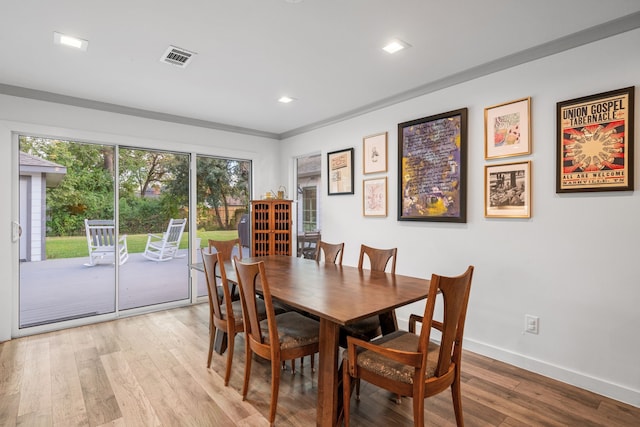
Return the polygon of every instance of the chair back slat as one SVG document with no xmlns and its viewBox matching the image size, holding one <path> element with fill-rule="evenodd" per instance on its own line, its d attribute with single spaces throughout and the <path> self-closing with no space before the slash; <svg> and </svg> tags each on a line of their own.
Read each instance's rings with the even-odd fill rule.
<svg viewBox="0 0 640 427">
<path fill-rule="evenodd" d="M 209 305 L 212 311 L 210 314 L 220 319 L 224 319 L 221 307 L 222 302 L 230 301 L 230 293 L 228 289 L 226 277 L 226 272 L 224 268 L 224 264 L 220 262 L 218 254 L 207 253 L 204 249 L 201 249 L 201 253 L 202 257 L 205 277 L 207 285 Z M 216 270 L 218 270 L 221 278 L 221 284 L 224 294 L 223 301 L 220 300 L 217 290 L 218 284 L 217 286 Z"/>
<path fill-rule="evenodd" d="M 186 224 L 186 219 L 171 219 L 167 229 L 166 235 L 166 239 L 165 239 L 167 243 L 175 243 L 179 244 Z"/>
<path fill-rule="evenodd" d="M 215 249 L 215 253 L 221 254 L 222 262 L 230 261 L 234 255 L 237 255 L 239 259 L 242 259 L 242 252 L 240 244 L 240 239 L 234 239 L 225 241 L 208 239 L 209 252 L 214 253 L 213 249 Z"/>
<path fill-rule="evenodd" d="M 101 247 L 106 246 L 115 246 L 115 228 L 113 220 L 89 220 L 85 220 L 87 237 L 93 246 Z"/>
<path fill-rule="evenodd" d="M 391 273 L 395 275 L 397 252 L 397 248 L 385 249 L 379 249 L 367 246 L 363 244 L 361 248 L 358 266 L 359 270 L 363 268 L 365 254 L 368 258 L 370 263 L 370 269 L 373 271 L 385 271 L 388 264 L 391 259 Z"/>
</svg>

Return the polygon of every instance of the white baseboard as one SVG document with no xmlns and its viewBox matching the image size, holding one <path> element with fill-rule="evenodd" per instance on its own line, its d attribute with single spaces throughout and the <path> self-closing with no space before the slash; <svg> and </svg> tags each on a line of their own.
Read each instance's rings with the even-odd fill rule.
<svg viewBox="0 0 640 427">
<path fill-rule="evenodd" d="M 520 354 L 469 339 L 464 338 L 464 349 L 479 354 L 510 364 L 529 371 L 596 393 L 610 398 L 636 407 L 640 407 L 640 390 L 636 390 L 597 378 L 543 361 Z"/>
<path fill-rule="evenodd" d="M 464 349 L 503 362 L 589 391 L 640 408 L 640 390 L 636 390 L 578 372 L 521 354 L 469 339 L 464 337 Z M 406 328 L 408 324 L 408 319 L 398 319 L 399 327 Z"/>
</svg>

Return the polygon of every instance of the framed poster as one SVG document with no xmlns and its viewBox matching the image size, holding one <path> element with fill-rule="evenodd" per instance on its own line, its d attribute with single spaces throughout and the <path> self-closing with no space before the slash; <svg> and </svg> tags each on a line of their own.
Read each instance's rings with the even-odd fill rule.
<svg viewBox="0 0 640 427">
<path fill-rule="evenodd" d="M 484 182 L 485 194 L 485 217 L 504 218 L 531 218 L 531 161 L 485 166 L 485 178 Z"/>
<path fill-rule="evenodd" d="M 490 159 L 522 155 L 531 154 L 531 125 L 530 108 L 531 98 L 525 98 L 485 108 L 484 113 L 485 143 L 485 159 Z"/>
<path fill-rule="evenodd" d="M 363 216 L 387 217 L 387 177 L 379 178 L 363 180 Z"/>
<path fill-rule="evenodd" d="M 342 150 L 328 153 L 328 195 L 350 194 L 354 194 L 354 188 L 353 184 L 354 178 L 353 158 L 354 148 Z"/>
<path fill-rule="evenodd" d="M 363 138 L 363 174 L 368 174 L 382 172 L 387 172 L 387 132 L 377 134 L 368 136 Z"/>
<path fill-rule="evenodd" d="M 457 110 L 398 124 L 398 220 L 417 221 L 466 222 L 467 118 L 467 108 Z"/>
<path fill-rule="evenodd" d="M 633 164 L 634 112 L 634 86 L 557 103 L 557 134 L 556 193 L 628 190 L 634 190 Z"/>
</svg>

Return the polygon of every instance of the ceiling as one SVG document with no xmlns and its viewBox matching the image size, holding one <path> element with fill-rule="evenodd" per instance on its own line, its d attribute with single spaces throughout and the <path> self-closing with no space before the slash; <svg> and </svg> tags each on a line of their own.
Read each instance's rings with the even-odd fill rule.
<svg viewBox="0 0 640 427">
<path fill-rule="evenodd" d="M 63 103 L 281 139 L 348 118 L 495 71 L 640 27 L 640 1 L 636 0 L 292 0 L 117 0 L 103 1 L 71 0 L 23 0 L 2 2 L 0 93 Z M 185 69 L 159 61 L 170 45 L 197 53 Z M 55 31 L 90 41 L 85 52 L 52 43 Z M 391 56 L 380 48 L 391 38 L 399 38 L 412 46 Z M 584 66 L 613 66 L 605 56 L 585 61 Z M 283 94 L 297 99 L 285 105 L 276 101 Z"/>
</svg>

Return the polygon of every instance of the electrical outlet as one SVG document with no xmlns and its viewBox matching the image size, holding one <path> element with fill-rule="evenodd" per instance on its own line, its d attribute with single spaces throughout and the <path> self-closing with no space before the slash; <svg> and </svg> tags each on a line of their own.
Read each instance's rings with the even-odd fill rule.
<svg viewBox="0 0 640 427">
<path fill-rule="evenodd" d="M 539 332 L 539 317 L 531 315 L 525 315 L 525 332 L 533 334 L 538 334 Z"/>
</svg>

